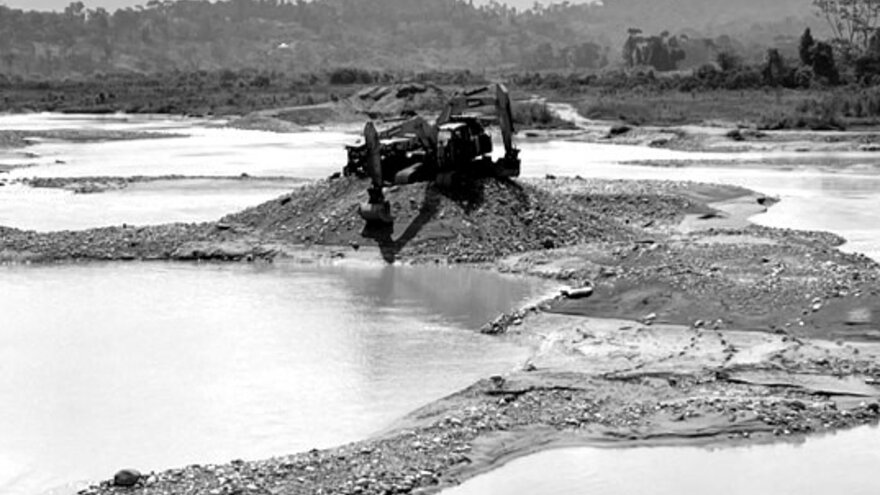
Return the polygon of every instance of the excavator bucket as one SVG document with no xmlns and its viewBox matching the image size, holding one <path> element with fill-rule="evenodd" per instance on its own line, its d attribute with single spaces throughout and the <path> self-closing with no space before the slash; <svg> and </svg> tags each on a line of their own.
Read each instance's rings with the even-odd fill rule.
<svg viewBox="0 0 880 495">
<path fill-rule="evenodd" d="M 385 199 L 383 191 L 383 181 L 381 157 L 381 144 L 377 130 L 372 122 L 368 122 L 365 127 L 364 134 L 367 151 L 367 162 L 372 185 L 368 190 L 369 198 L 368 202 L 360 204 L 358 210 L 361 217 L 369 223 L 389 224 L 393 223 L 389 202 Z"/>
<path fill-rule="evenodd" d="M 386 201 L 383 203 L 363 203 L 359 205 L 358 211 L 361 217 L 368 223 L 393 224 L 394 220 L 390 210 L 390 204 Z"/>
<path fill-rule="evenodd" d="M 392 224 L 394 221 L 391 211 L 389 202 L 383 198 L 376 202 L 372 202 L 372 197 L 374 193 L 373 188 L 367 191 L 371 197 L 371 201 L 360 204 L 358 210 L 360 216 L 368 223 Z"/>
</svg>

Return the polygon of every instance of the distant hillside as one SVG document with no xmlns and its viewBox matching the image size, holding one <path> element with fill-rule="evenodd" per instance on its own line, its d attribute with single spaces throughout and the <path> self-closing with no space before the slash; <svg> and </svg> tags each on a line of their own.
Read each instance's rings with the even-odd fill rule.
<svg viewBox="0 0 880 495">
<path fill-rule="evenodd" d="M 0 0 L 0 3 L 12 8 L 47 11 L 55 10 L 62 11 L 73 1 L 70 0 Z M 147 0 L 83 0 L 87 8 L 96 8 L 100 7 L 105 9 L 111 11 L 121 8 L 132 7 L 145 4 Z"/>
<path fill-rule="evenodd" d="M 151 0 L 146 8 L 116 10 L 90 9 L 73 2 L 62 12 L 25 11 L 0 6 L 0 74 L 41 74 L 55 77 L 106 71 L 210 70 L 242 67 L 302 72 L 345 66 L 387 70 L 469 69 L 473 70 L 594 69 L 619 63 L 627 29 L 637 27 L 650 34 L 668 31 L 687 34 L 690 38 L 730 36 L 746 58 L 762 56 L 767 46 L 784 45 L 789 47 L 807 24 L 821 37 L 821 23 L 812 13 L 811 0 L 606 0 L 604 4 L 568 3 L 518 10 L 495 1 L 485 5 L 464 0 L 313 0 L 309 2 L 288 2 L 284 0 L 220 0 L 214 3 L 203 0 Z M 525 0 L 514 0 L 520 7 Z"/>
</svg>

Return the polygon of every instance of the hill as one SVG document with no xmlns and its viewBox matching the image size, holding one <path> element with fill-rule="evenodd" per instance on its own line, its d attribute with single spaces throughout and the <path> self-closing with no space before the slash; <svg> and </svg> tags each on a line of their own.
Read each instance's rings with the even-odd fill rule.
<svg viewBox="0 0 880 495">
<path fill-rule="evenodd" d="M 781 40 L 789 44 L 807 25 L 822 27 L 810 8 L 811 0 L 779 0 L 775 2 L 710 0 L 605 0 L 604 4 L 574 3 L 537 5 L 525 11 L 497 2 L 482 5 L 460 0 L 314 0 L 310 2 L 288 2 L 281 0 L 219 0 L 213 3 L 204 0 L 152 1 L 144 8 L 115 10 L 91 9 L 80 3 L 71 4 L 62 12 L 24 11 L 0 5 L 0 71 L 4 74 L 42 75 L 57 77 L 111 71 L 152 72 L 174 70 L 188 71 L 251 68 L 303 72 L 342 66 L 390 70 L 471 69 L 594 69 L 618 63 L 628 28 L 639 27 L 647 33 L 670 31 L 695 37 L 727 35 L 740 40 L 745 55 L 758 54 Z"/>
</svg>

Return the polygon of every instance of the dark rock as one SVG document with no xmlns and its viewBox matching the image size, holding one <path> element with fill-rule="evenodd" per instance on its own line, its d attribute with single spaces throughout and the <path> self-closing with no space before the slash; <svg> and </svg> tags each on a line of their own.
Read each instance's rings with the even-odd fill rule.
<svg viewBox="0 0 880 495">
<path fill-rule="evenodd" d="M 569 290 L 564 290 L 561 292 L 563 296 L 569 299 L 578 299 L 590 297 L 593 294 L 594 290 L 592 286 L 587 286 L 581 288 Z"/>
<path fill-rule="evenodd" d="M 124 469 L 117 472 L 114 476 L 113 483 L 115 486 L 130 487 L 136 485 L 143 475 L 139 471 L 132 469 Z"/>
<path fill-rule="evenodd" d="M 706 213 L 699 216 L 698 217 L 699 220 L 707 220 L 719 218 L 724 218 L 724 215 L 718 212 L 712 212 L 710 213 Z"/>
<path fill-rule="evenodd" d="M 614 125 L 609 129 L 608 136 L 613 137 L 625 134 L 631 131 L 632 129 L 629 125 Z"/>
<path fill-rule="evenodd" d="M 734 129 L 726 133 L 726 138 L 727 137 L 735 141 L 744 141 L 745 137 L 740 129 Z"/>
</svg>

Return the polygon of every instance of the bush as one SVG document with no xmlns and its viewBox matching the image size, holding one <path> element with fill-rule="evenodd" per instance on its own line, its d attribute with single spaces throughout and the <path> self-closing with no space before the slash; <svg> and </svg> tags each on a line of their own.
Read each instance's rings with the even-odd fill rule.
<svg viewBox="0 0 880 495">
<path fill-rule="evenodd" d="M 592 103 L 587 102 L 580 105 L 579 110 L 581 114 L 590 119 L 599 120 L 617 120 L 636 125 L 640 125 L 646 123 L 653 123 L 655 120 L 655 115 L 650 105 L 632 101 L 627 101 L 619 99 L 611 99 L 602 98 Z"/>
<path fill-rule="evenodd" d="M 513 104 L 513 119 L 515 124 L 520 127 L 524 127 L 536 129 L 566 129 L 575 128 L 572 123 L 562 119 L 552 112 L 545 102 L 529 101 L 527 102 L 517 102 Z"/>
<path fill-rule="evenodd" d="M 339 68 L 331 71 L 329 75 L 329 83 L 332 85 L 370 84 L 374 83 L 375 81 L 373 74 L 366 70 L 357 68 Z"/>
</svg>

